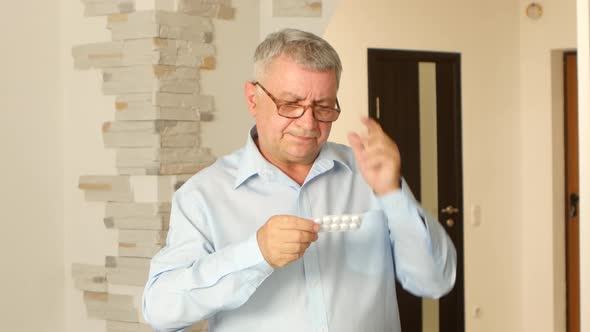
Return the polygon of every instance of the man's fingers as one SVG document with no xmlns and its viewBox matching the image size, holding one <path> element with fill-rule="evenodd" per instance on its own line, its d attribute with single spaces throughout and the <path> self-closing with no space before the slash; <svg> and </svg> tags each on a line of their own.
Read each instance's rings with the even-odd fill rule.
<svg viewBox="0 0 590 332">
<path fill-rule="evenodd" d="M 315 232 L 311 232 L 295 230 L 287 230 L 284 232 L 287 232 L 284 238 L 284 241 L 290 243 L 307 243 L 316 241 L 319 235 Z"/>
<path fill-rule="evenodd" d="M 361 117 L 361 122 L 367 127 L 369 136 L 373 133 L 377 133 L 382 131 L 382 129 L 379 123 L 373 119 L 369 117 Z"/>
<path fill-rule="evenodd" d="M 298 259 L 303 256 L 305 251 L 318 236 L 317 233 L 321 226 L 310 220 L 288 215 L 274 215 L 257 231 L 257 238 L 258 244 L 264 258 L 273 268 L 282 267 Z"/>
<path fill-rule="evenodd" d="M 356 133 L 349 133 L 348 137 L 349 143 L 353 151 L 361 151 L 375 144 L 379 143 L 383 140 L 382 136 L 384 133 L 380 125 L 374 119 L 367 117 L 362 117 L 361 121 L 367 128 L 367 134 L 362 136 Z"/>
<path fill-rule="evenodd" d="M 356 133 L 352 132 L 348 134 L 348 140 L 354 155 L 355 159 L 360 163 L 363 158 L 364 149 L 365 149 L 364 145 L 360 136 Z"/>
<path fill-rule="evenodd" d="M 320 226 L 314 222 L 310 220 L 297 217 L 293 216 L 283 216 L 279 225 L 279 228 L 285 230 L 296 230 L 309 232 L 313 232 L 318 233 Z"/>
<path fill-rule="evenodd" d="M 351 132 L 348 135 L 348 140 L 350 145 L 354 152 L 359 152 L 363 150 L 364 149 L 364 145 L 363 144 L 362 139 L 357 133 Z"/>
<path fill-rule="evenodd" d="M 305 243 L 286 243 L 280 248 L 281 253 L 286 254 L 297 254 L 304 253 L 306 249 L 310 246 L 309 242 Z"/>
</svg>

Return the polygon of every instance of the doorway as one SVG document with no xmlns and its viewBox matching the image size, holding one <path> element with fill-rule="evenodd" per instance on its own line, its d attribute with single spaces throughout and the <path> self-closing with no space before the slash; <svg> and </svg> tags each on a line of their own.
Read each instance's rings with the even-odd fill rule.
<svg viewBox="0 0 590 332">
<path fill-rule="evenodd" d="M 402 331 L 429 332 L 464 332 L 463 224 L 463 205 L 460 84 L 460 53 L 449 53 L 378 49 L 368 49 L 368 60 L 369 116 L 376 119 L 384 129 L 397 143 L 402 157 L 402 174 L 417 198 L 427 211 L 438 218 L 454 243 L 457 251 L 457 276 L 454 290 L 437 301 L 419 298 L 403 290 L 400 285 L 396 284 Z"/>
</svg>

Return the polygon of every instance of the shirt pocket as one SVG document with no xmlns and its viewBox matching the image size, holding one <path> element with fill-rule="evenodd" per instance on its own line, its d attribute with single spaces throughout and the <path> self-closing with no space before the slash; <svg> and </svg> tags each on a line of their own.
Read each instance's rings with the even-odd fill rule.
<svg viewBox="0 0 590 332">
<path fill-rule="evenodd" d="M 382 210 L 371 210 L 363 214 L 363 219 L 359 229 L 343 234 L 345 238 L 343 251 L 346 264 L 348 268 L 356 272 L 371 275 L 383 274 L 391 265 L 391 246 L 389 240 L 389 230 L 387 220 Z"/>
</svg>

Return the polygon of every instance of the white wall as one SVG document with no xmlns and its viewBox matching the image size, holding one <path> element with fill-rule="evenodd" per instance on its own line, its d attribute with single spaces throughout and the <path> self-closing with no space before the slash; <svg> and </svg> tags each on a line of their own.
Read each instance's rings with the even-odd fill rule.
<svg viewBox="0 0 590 332">
<path fill-rule="evenodd" d="M 524 207 L 521 225 L 523 234 L 522 241 L 522 288 L 524 331 L 565 331 L 565 227 L 564 184 L 563 77 L 562 49 L 576 49 L 576 38 L 575 1 L 550 0 L 543 2 L 543 16 L 538 20 L 532 20 L 520 14 L 520 55 L 521 97 L 520 110 L 522 126 L 520 132 L 522 144 L 522 202 Z M 531 1 L 520 0 L 520 13 Z"/>
<path fill-rule="evenodd" d="M 25 2 L 16 1 L 0 10 L 0 38 L 3 46 L 0 55 L 0 108 L 2 112 L 0 149 L 3 153 L 0 169 L 0 197 L 2 212 L 2 240 L 0 244 L 0 261 L 2 265 L 0 276 L 0 306 L 2 331 L 62 331 L 64 326 L 63 230 L 63 195 L 62 178 L 63 174 L 62 119 L 62 95 L 59 56 L 61 47 L 59 37 L 59 1 Z"/>
<path fill-rule="evenodd" d="M 341 54 L 344 68 L 339 96 L 343 110 L 341 117 L 333 129 L 333 138 L 345 143 L 346 131 L 359 129 L 358 114 L 367 114 L 367 48 L 392 48 L 460 52 L 462 57 L 462 106 L 463 128 L 464 202 L 467 212 L 474 205 L 480 205 L 483 219 L 479 227 L 472 227 L 468 212 L 465 221 L 465 243 L 466 331 L 488 332 L 519 332 L 523 331 L 522 282 L 522 183 L 521 118 L 519 108 L 519 14 L 523 12 L 513 0 L 490 1 L 456 0 L 451 2 L 374 0 L 370 3 L 351 0 L 343 0 L 326 30 L 325 36 Z M 471 314 L 476 306 L 481 307 L 481 315 L 476 318 Z"/>
</svg>

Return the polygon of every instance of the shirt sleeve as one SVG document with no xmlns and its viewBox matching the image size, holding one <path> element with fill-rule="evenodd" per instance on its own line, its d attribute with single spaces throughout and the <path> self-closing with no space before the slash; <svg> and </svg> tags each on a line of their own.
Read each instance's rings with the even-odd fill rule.
<svg viewBox="0 0 590 332">
<path fill-rule="evenodd" d="M 143 295 L 143 311 L 146 321 L 159 331 L 179 331 L 199 321 L 210 317 L 219 311 L 235 309 L 245 303 L 263 281 L 272 273 L 273 269 L 264 259 L 257 244 L 256 232 L 243 241 L 216 250 L 209 239 L 209 230 L 205 218 L 206 213 L 198 207 L 198 200 L 187 192 L 177 191 L 173 197 L 170 219 L 170 226 L 166 246 L 152 259 L 149 276 Z"/>
<path fill-rule="evenodd" d="M 394 263 L 397 277 L 403 288 L 417 296 L 438 298 L 446 294 L 453 288 L 456 277 L 456 250 L 450 238 L 437 219 L 429 215 L 416 201 L 407 184 L 403 180 L 401 189 L 377 198 L 379 204 L 387 218 L 390 231 L 390 239 L 393 250 Z"/>
</svg>

